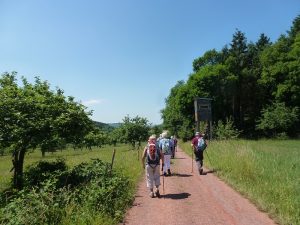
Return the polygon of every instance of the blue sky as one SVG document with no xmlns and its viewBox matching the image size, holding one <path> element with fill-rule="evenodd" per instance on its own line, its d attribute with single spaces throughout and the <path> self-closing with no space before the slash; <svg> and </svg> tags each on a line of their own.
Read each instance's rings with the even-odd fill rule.
<svg viewBox="0 0 300 225">
<path fill-rule="evenodd" d="M 94 112 L 92 119 L 105 123 L 121 122 L 126 115 L 133 117 L 138 115 L 147 118 L 153 125 L 162 123 L 160 112 L 171 89 L 179 80 L 187 80 L 188 76 L 192 71 L 192 63 L 194 59 L 202 55 L 207 51 L 214 48 L 218 50 L 231 42 L 233 33 L 238 29 L 245 33 L 248 41 L 256 42 L 261 33 L 265 33 L 273 42 L 277 40 L 279 36 L 289 30 L 295 17 L 300 14 L 300 0 L 254 0 L 250 1 L 234 0 L 221 1 L 211 0 L 97 0 L 50 0 L 46 1 L 34 0 L 21 1 L 5 0 L 0 0 L 0 73 L 6 72 L 17 71 L 19 76 L 25 76 L 31 83 L 37 75 L 43 80 L 47 80 L 51 84 L 52 90 L 58 87 L 64 90 L 66 95 L 74 96 L 76 100 L 81 102 Z"/>
</svg>

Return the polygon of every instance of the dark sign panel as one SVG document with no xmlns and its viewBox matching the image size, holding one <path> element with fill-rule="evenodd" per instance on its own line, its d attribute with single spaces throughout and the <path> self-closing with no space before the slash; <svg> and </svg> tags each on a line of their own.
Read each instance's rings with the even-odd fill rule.
<svg viewBox="0 0 300 225">
<path fill-rule="evenodd" d="M 195 98 L 194 102 L 195 110 L 195 117 L 196 121 L 211 121 L 212 119 L 211 104 L 211 100 L 213 99 L 205 98 Z"/>
</svg>

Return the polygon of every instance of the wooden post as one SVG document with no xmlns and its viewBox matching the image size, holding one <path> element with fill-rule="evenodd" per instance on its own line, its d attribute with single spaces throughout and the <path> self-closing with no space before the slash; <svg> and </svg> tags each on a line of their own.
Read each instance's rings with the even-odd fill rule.
<svg viewBox="0 0 300 225">
<path fill-rule="evenodd" d="M 111 171 L 112 173 L 113 166 L 115 155 L 116 150 L 114 148 L 113 152 L 111 166 Z"/>
</svg>

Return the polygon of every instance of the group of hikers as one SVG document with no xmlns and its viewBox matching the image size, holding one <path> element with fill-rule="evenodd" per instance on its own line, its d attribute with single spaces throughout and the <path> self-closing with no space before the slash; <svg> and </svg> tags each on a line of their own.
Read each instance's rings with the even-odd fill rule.
<svg viewBox="0 0 300 225">
<path fill-rule="evenodd" d="M 164 131 L 157 139 L 154 134 L 149 137 L 148 142 L 144 149 L 142 159 L 142 164 L 145 169 L 146 173 L 147 188 L 149 189 L 149 196 L 152 198 L 161 196 L 159 190 L 160 182 L 160 168 L 163 174 L 163 176 L 172 176 L 170 165 L 171 165 L 171 158 L 175 158 L 175 153 L 177 150 L 177 140 L 175 136 L 169 136 L 168 131 Z M 204 139 L 204 135 L 196 132 L 194 137 L 191 142 L 191 144 L 195 157 L 196 164 L 200 175 L 204 174 L 203 173 L 203 152 L 207 145 L 207 141 Z M 162 165 L 161 169 L 160 165 Z"/>
</svg>

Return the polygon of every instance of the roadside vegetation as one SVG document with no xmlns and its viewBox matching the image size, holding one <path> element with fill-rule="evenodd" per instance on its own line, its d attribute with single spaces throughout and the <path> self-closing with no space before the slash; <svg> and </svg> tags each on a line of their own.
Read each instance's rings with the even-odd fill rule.
<svg viewBox="0 0 300 225">
<path fill-rule="evenodd" d="M 210 169 L 215 171 L 215 174 L 258 206 L 259 209 L 268 213 L 278 222 L 285 225 L 294 224 L 300 224 L 300 153 L 299 148 L 300 144 L 300 140 L 260 140 L 256 141 L 248 140 L 223 140 L 221 141 L 211 141 L 204 154 L 204 165 Z M 191 156 L 191 149 L 190 142 L 181 142 L 180 146 Z"/>
<path fill-rule="evenodd" d="M 22 191 L 10 190 L 4 191 L 3 188 L 8 187 L 12 174 L 6 172 L 10 170 L 11 164 L 8 160 L 8 156 L 0 157 L 1 170 L 0 171 L 1 177 L 5 177 L 0 182 L 2 188 L 1 193 L 0 224 L 83 224 L 118 224 L 122 219 L 126 210 L 131 204 L 133 200 L 136 186 L 141 176 L 141 165 L 138 159 L 138 151 L 129 150 L 130 145 L 117 145 L 112 172 L 111 165 L 113 152 L 112 147 L 96 148 L 91 151 L 85 150 L 77 150 L 69 149 L 51 154 L 49 154 L 42 158 L 41 154 L 38 152 L 31 153 L 30 160 L 26 160 L 26 168 L 24 174 L 24 187 Z"/>
<path fill-rule="evenodd" d="M 138 153 L 141 153 L 143 142 L 147 140 L 152 128 L 147 119 L 137 116 L 133 118 L 126 116 L 117 128 L 104 125 L 91 120 L 92 112 L 71 96 L 66 97 L 61 89 L 52 90 L 49 83 L 36 77 L 32 85 L 23 77 L 18 81 L 16 72 L 9 73 L 5 71 L 0 78 L 0 215 L 0 224 L 6 225 L 35 224 L 114 224 L 121 222 L 126 209 L 132 202 L 137 182 L 142 171 Z M 112 153 L 116 151 L 116 157 L 112 165 Z"/>
</svg>

